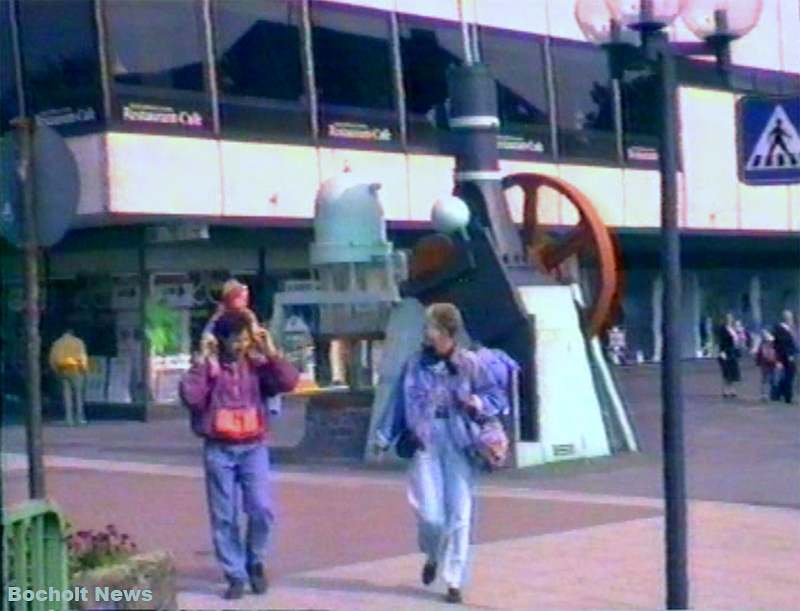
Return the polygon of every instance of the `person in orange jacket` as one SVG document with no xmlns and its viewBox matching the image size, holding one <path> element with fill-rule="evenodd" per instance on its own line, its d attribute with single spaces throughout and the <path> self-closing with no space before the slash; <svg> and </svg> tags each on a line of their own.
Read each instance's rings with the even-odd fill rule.
<svg viewBox="0 0 800 611">
<path fill-rule="evenodd" d="M 67 329 L 61 337 L 53 343 L 49 355 L 49 362 L 50 366 L 59 379 L 62 387 L 62 392 L 65 414 L 65 423 L 71 426 L 77 424 L 87 424 L 84 409 L 84 394 L 85 380 L 88 369 L 88 356 L 84 342 L 73 334 L 72 329 Z"/>
</svg>

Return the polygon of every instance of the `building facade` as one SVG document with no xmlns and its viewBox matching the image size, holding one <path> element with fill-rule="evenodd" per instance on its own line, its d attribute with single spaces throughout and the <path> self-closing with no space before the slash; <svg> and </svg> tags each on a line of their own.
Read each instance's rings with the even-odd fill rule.
<svg viewBox="0 0 800 611">
<path fill-rule="evenodd" d="M 46 280 L 45 343 L 68 324 L 86 338 L 91 353 L 109 358 L 127 355 L 140 364 L 144 308 L 154 297 L 180 313 L 172 352 L 185 353 L 213 304 L 214 291 L 229 274 L 241 276 L 254 286 L 261 315 L 268 315 L 272 296 L 283 280 L 307 278 L 315 193 L 323 180 L 348 169 L 383 184 L 381 195 L 393 240 L 406 248 L 427 229 L 432 202 L 452 190 L 453 159 L 448 150 L 446 70 L 465 59 L 459 1 L 447 0 L 0 0 L 0 132 L 22 111 L 63 134 L 78 163 L 81 185 L 77 218 L 67 239 L 44 255 Z M 500 107 L 502 172 L 544 172 L 566 178 L 590 196 L 623 247 L 625 294 L 619 318 L 631 351 L 650 359 L 658 356 L 660 319 L 658 153 L 651 77 L 643 71 L 612 81 L 603 51 L 583 40 L 573 15 L 574 3 L 567 0 L 466 0 L 462 5 L 466 22 L 476 31 L 480 55 L 495 75 Z M 680 67 L 681 219 L 684 236 L 685 357 L 700 355 L 708 341 L 709 322 L 731 310 L 753 330 L 773 322 L 782 308 L 800 309 L 800 184 L 751 188 L 738 179 L 736 103 L 746 93 L 800 94 L 800 4 L 795 0 L 766 0 L 758 28 L 734 46 L 731 82 L 721 82 L 712 63 L 701 58 Z M 13 360 L 18 342 L 21 286 L 18 254 L 3 242 L 4 352 Z M 542 202 L 540 218 L 558 232 L 577 220 L 566 203 L 556 198 Z M 677 45 L 693 40 L 680 23 L 669 31 Z M 511 193 L 513 216 L 521 223 L 521 202 Z M 134 367 L 133 379 L 144 380 L 146 366 Z"/>
</svg>

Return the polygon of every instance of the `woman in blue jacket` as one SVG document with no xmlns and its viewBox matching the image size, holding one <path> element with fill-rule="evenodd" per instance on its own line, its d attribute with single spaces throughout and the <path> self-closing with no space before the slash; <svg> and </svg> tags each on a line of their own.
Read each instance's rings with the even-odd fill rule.
<svg viewBox="0 0 800 611">
<path fill-rule="evenodd" d="M 426 323 L 423 349 L 405 364 L 401 389 L 402 418 L 384 417 L 385 428 L 397 432 L 398 426 L 391 427 L 393 420 L 404 420 L 401 438 L 406 448 L 411 447 L 408 490 L 408 498 L 417 518 L 419 547 L 426 556 L 421 579 L 428 586 L 440 574 L 447 587 L 446 601 L 454 603 L 462 602 L 461 589 L 465 580 L 473 507 L 473 493 L 476 468 L 473 458 L 474 442 L 468 425 L 469 418 L 477 422 L 496 416 L 505 399 L 499 387 L 493 382 L 475 354 L 459 345 L 456 339 L 462 331 L 463 323 L 460 311 L 451 304 L 435 304 L 426 309 Z M 394 436 L 384 430 L 384 441 Z"/>
</svg>

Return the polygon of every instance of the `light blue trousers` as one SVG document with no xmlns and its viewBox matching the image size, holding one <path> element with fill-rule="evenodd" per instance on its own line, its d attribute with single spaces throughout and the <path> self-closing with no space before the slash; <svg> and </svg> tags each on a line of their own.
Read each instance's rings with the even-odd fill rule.
<svg viewBox="0 0 800 611">
<path fill-rule="evenodd" d="M 468 559 L 473 508 L 474 470 L 465 454 L 455 445 L 447 428 L 447 420 L 437 419 L 433 423 L 429 447 L 416 453 L 411 463 L 408 487 L 408 499 L 416 515 L 418 523 L 418 541 L 420 549 L 429 561 L 438 563 L 440 574 L 448 587 L 460 588 L 465 580 Z"/>
<path fill-rule="evenodd" d="M 213 542 L 217 558 L 221 564 L 226 577 L 230 580 L 247 581 L 249 568 L 264 563 L 269 537 L 274 521 L 274 509 L 270 490 L 269 471 L 270 467 L 267 443 L 245 444 L 229 444 L 208 440 L 204 449 L 207 495 Z M 243 544 L 239 526 L 240 506 L 247 517 L 246 536 Z"/>
</svg>

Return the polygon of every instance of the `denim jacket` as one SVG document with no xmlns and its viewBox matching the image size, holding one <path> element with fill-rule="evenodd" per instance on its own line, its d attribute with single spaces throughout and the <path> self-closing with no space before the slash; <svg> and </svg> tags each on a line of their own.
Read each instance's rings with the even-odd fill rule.
<svg viewBox="0 0 800 611">
<path fill-rule="evenodd" d="M 472 439 L 467 427 L 460 401 L 474 394 L 481 400 L 480 415 L 489 417 L 497 415 L 504 404 L 503 391 L 494 382 L 475 354 L 463 348 L 458 348 L 448 360 L 438 360 L 424 351 L 413 355 L 405 365 L 399 381 L 393 389 L 388 406 L 379 425 L 378 432 L 387 441 L 391 442 L 406 428 L 410 429 L 424 445 L 429 444 L 431 427 L 437 407 L 446 412 L 448 427 L 457 446 L 465 450 L 472 445 Z"/>
</svg>

